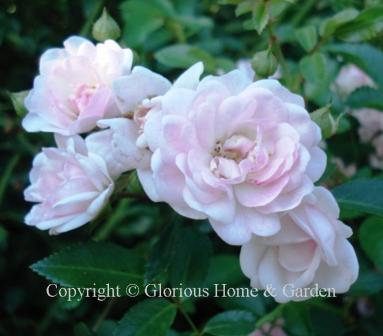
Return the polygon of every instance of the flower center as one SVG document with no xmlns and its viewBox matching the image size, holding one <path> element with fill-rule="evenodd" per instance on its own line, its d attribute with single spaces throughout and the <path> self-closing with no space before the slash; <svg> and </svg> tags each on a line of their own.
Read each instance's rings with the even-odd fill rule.
<svg viewBox="0 0 383 336">
<path fill-rule="evenodd" d="M 212 156 L 217 156 L 232 160 L 238 162 L 242 160 L 247 157 L 248 153 L 255 147 L 256 141 L 252 140 L 247 137 L 240 135 L 233 135 L 222 143 L 221 141 L 217 141 L 214 150 L 214 155 Z"/>
<path fill-rule="evenodd" d="M 217 141 L 212 154 L 213 158 L 210 163 L 210 168 L 213 173 L 218 177 L 229 179 L 234 179 L 240 176 L 240 169 L 238 165 L 241 161 L 248 157 L 250 153 L 256 145 L 256 141 L 242 135 L 234 135 L 229 138 L 224 141 L 225 142 Z"/>
<path fill-rule="evenodd" d="M 81 84 L 75 89 L 73 94 L 69 97 L 69 102 L 71 107 L 75 112 L 76 116 L 77 116 L 89 105 L 90 101 L 98 87 L 99 86 L 95 85 Z"/>
</svg>

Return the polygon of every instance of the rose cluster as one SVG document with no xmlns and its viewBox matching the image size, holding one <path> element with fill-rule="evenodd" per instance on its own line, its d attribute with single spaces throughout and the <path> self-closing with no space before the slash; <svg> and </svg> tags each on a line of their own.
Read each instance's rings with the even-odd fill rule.
<svg viewBox="0 0 383 336">
<path fill-rule="evenodd" d="M 358 121 L 360 125 L 358 132 L 361 142 L 370 144 L 374 150 L 372 154 L 369 157 L 370 165 L 377 169 L 383 170 L 383 115 L 381 111 L 371 108 L 359 108 L 351 111 L 351 113 Z M 369 76 L 356 66 L 352 64 L 348 64 L 343 67 L 336 78 L 334 88 L 339 94 L 344 100 L 357 89 L 375 88 L 377 86 Z"/>
<path fill-rule="evenodd" d="M 276 300 L 280 302 L 301 298 L 287 298 L 282 291 L 283 284 L 289 283 L 301 288 L 314 287 L 333 288 L 340 293 L 347 291 L 358 275 L 358 264 L 354 250 L 347 240 L 352 230 L 339 221 L 339 209 L 331 193 L 324 188 L 313 186 L 325 170 L 326 156 L 319 146 L 321 135 L 319 127 L 312 121 L 302 98 L 286 89 L 275 79 L 254 80 L 245 72 L 237 69 L 223 75 L 202 77 L 203 63 L 196 63 L 173 82 L 141 66 L 132 67 L 133 53 L 110 40 L 96 45 L 81 37 L 71 37 L 64 42 L 64 48 L 47 50 L 41 57 L 38 76 L 25 102 L 28 113 L 23 122 L 24 129 L 31 132 L 41 131 L 55 133 L 57 148 L 45 148 L 35 157 L 30 175 L 31 184 L 25 191 L 25 200 L 37 203 L 25 218 L 26 223 L 56 234 L 74 229 L 96 218 L 108 201 L 121 174 L 135 169 L 147 196 L 155 202 L 166 202 L 178 213 L 191 219 L 208 219 L 216 233 L 227 243 L 242 246 L 240 258 L 242 270 L 251 280 L 251 285 L 262 289 L 271 284 L 276 290 Z"/>
</svg>

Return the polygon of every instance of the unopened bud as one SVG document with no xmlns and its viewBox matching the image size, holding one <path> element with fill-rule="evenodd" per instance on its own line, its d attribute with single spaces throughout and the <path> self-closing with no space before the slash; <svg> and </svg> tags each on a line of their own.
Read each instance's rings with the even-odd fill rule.
<svg viewBox="0 0 383 336">
<path fill-rule="evenodd" d="M 115 40 L 119 38 L 121 34 L 121 31 L 117 23 L 108 13 L 105 7 L 102 14 L 99 19 L 95 22 L 93 26 L 92 33 L 93 37 L 98 41 L 102 42 L 108 39 L 110 39 Z"/>
<path fill-rule="evenodd" d="M 272 75 L 276 72 L 278 64 L 277 60 L 270 50 L 263 50 L 265 51 L 258 52 L 255 54 L 252 60 L 252 66 L 257 75 L 261 77 L 266 78 Z"/>
<path fill-rule="evenodd" d="M 310 114 L 311 118 L 321 129 L 323 138 L 326 139 L 330 137 L 335 134 L 338 126 L 339 118 L 336 121 L 331 114 L 331 107 L 330 105 L 326 105 L 326 106 L 317 110 L 316 110 Z"/>
<path fill-rule="evenodd" d="M 24 101 L 29 92 L 29 90 L 25 90 L 27 91 L 13 92 L 8 92 L 9 96 L 9 97 L 16 112 L 19 117 L 23 117 L 25 116 L 27 112 L 26 108 L 24 104 Z"/>
</svg>

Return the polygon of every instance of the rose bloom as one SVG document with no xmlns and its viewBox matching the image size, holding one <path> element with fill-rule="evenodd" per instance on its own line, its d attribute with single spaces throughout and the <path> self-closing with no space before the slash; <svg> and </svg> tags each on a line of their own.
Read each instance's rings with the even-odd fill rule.
<svg viewBox="0 0 383 336">
<path fill-rule="evenodd" d="M 35 78 L 33 88 L 25 100 L 25 106 L 29 112 L 23 120 L 23 126 L 27 131 L 34 132 L 41 131 L 58 133 L 64 135 L 71 135 L 90 131 L 96 126 L 96 122 L 101 119 L 115 117 L 120 115 L 112 89 L 113 80 L 130 73 L 133 58 L 131 49 L 122 49 L 116 42 L 109 40 L 96 45 L 81 37 L 74 36 L 67 39 L 64 43 L 64 48 L 56 48 L 47 50 L 41 57 L 39 67 L 40 74 Z"/>
<path fill-rule="evenodd" d="M 363 71 L 353 64 L 349 64 L 342 67 L 335 81 L 335 85 L 341 94 L 346 96 L 358 88 L 365 86 L 373 87 L 374 83 L 368 75 L 363 72 Z"/>
<path fill-rule="evenodd" d="M 144 147 L 137 146 L 137 140 L 139 137 L 139 128 L 135 123 L 135 122 L 126 118 L 115 118 L 98 121 L 97 125 L 101 128 L 106 128 L 104 130 L 90 134 L 86 139 L 87 148 L 94 153 L 96 153 L 104 159 L 108 167 L 108 170 L 111 176 L 116 179 L 124 172 L 139 168 L 145 168 L 149 166 L 150 155 L 151 155 L 150 151 Z"/>
<path fill-rule="evenodd" d="M 273 323 L 274 324 L 268 323 L 263 324 L 260 328 L 256 330 L 248 336 L 267 336 L 265 335 L 272 336 L 287 336 L 287 334 L 283 331 L 282 327 L 284 323 L 282 319 L 278 319 L 278 320 Z"/>
<path fill-rule="evenodd" d="M 104 130 L 90 134 L 86 139 L 87 147 L 93 152 L 102 156 L 107 163 L 109 171 L 115 179 L 122 173 L 137 168 L 144 168 L 148 167 L 151 153 L 147 148 L 146 144 L 142 142 L 143 125 L 146 119 L 146 115 L 152 105 L 149 99 L 165 93 L 171 86 L 169 81 L 163 77 L 141 66 L 136 66 L 129 75 L 118 78 L 113 84 L 113 91 L 122 116 L 118 118 L 99 120 L 96 125 Z"/>
<path fill-rule="evenodd" d="M 369 108 L 360 108 L 351 111 L 351 113 L 358 121 L 360 125 L 358 130 L 358 134 L 361 142 L 366 143 L 371 142 L 376 152 L 370 155 L 370 165 L 377 169 L 383 169 L 382 158 L 383 146 L 383 142 L 379 140 L 380 134 L 383 130 L 383 115 L 381 111 Z M 350 64 L 343 67 L 337 77 L 335 83 L 337 88 L 342 95 L 346 96 L 355 90 L 363 86 L 376 87 L 376 86 L 372 79 L 365 73 L 353 64 Z"/>
<path fill-rule="evenodd" d="M 290 289 L 319 287 L 332 289 L 337 293 L 343 293 L 347 291 L 353 282 L 357 280 L 359 265 L 353 248 L 346 238 L 351 236 L 352 230 L 338 220 L 339 214 L 339 209 L 336 202 L 331 193 L 322 187 L 316 187 L 313 193 L 305 197 L 301 204 L 295 209 L 281 215 L 281 230 L 271 237 L 255 237 L 241 248 L 240 262 L 243 273 L 251 280 L 251 286 L 265 290 L 270 284 L 276 293 L 276 301 L 280 302 L 304 300 L 310 298 L 292 295 Z"/>
<path fill-rule="evenodd" d="M 25 200 L 39 204 L 34 205 L 25 218 L 25 223 L 43 230 L 49 229 L 50 234 L 57 234 L 77 228 L 94 219 L 100 212 L 107 202 L 114 188 L 114 184 L 109 174 L 104 160 L 99 156 L 88 151 L 82 138 L 78 136 L 68 138 L 57 136 L 56 141 L 59 148 L 45 148 L 35 157 L 30 175 L 31 184 L 25 191 Z"/>
<path fill-rule="evenodd" d="M 359 139 L 364 143 L 370 142 L 379 132 L 383 131 L 383 115 L 382 111 L 372 109 L 368 108 L 357 109 L 352 111 L 351 113 L 358 121 L 360 125 L 358 131 Z"/>
<path fill-rule="evenodd" d="M 280 225 L 278 213 L 296 207 L 305 195 L 312 191 L 314 182 L 323 174 L 326 162 L 325 154 L 318 146 L 321 136 L 319 127 L 311 120 L 301 97 L 290 92 L 277 81 L 270 79 L 253 82 L 243 72 L 236 70 L 221 76 L 209 76 L 199 81 L 203 69 L 201 64 L 196 64 L 182 75 L 165 95 L 155 99 L 154 107 L 147 113 L 144 129 L 145 142 L 152 152 L 151 165 L 148 169 L 138 169 L 138 176 L 146 192 L 152 200 L 168 202 L 180 215 L 196 219 L 209 218 L 212 225 L 221 238 L 230 244 L 242 244 L 248 241 L 253 233 L 263 236 L 269 236 L 279 231 Z"/>
<path fill-rule="evenodd" d="M 383 134 L 381 134 L 374 138 L 372 142 L 372 146 L 373 145 L 375 149 L 375 153 L 371 154 L 369 159 L 371 166 L 377 169 L 383 170 Z"/>
</svg>

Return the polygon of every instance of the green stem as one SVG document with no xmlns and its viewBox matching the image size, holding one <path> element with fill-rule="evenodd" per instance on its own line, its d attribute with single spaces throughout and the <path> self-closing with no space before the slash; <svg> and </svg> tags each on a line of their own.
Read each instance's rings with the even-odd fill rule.
<svg viewBox="0 0 383 336">
<path fill-rule="evenodd" d="M 150 199 L 146 196 L 144 194 L 133 192 L 122 192 L 117 195 L 117 196 L 121 198 L 131 198 L 145 202 L 150 202 Z"/>
<path fill-rule="evenodd" d="M 321 37 L 315 46 L 310 52 L 309 54 L 311 55 L 318 51 L 322 46 L 322 45 L 326 43 L 328 39 L 327 37 L 325 38 L 326 37 Z"/>
<path fill-rule="evenodd" d="M 192 329 L 195 334 L 199 336 L 202 336 L 203 334 L 196 326 L 190 317 L 184 309 L 182 305 L 182 302 L 175 299 L 174 300 L 179 310 Z"/>
<path fill-rule="evenodd" d="M 110 235 L 113 231 L 115 227 L 120 221 L 121 219 L 124 215 L 126 207 L 129 205 L 130 200 L 128 199 L 124 199 L 118 203 L 118 205 L 114 212 L 111 214 L 109 218 L 104 225 L 101 226 L 101 227 L 96 233 L 93 238 L 94 241 L 102 241 L 109 237 Z"/>
<path fill-rule="evenodd" d="M 87 37 L 89 36 L 91 29 L 92 26 L 96 19 L 98 15 L 101 11 L 103 7 L 104 3 L 105 0 L 98 0 L 94 6 L 92 10 L 88 16 L 80 31 L 79 35 Z"/>
<path fill-rule="evenodd" d="M 271 21 L 267 24 L 267 28 L 269 36 L 269 44 L 270 48 L 277 59 L 279 64 L 281 65 L 282 71 L 284 77 L 289 78 L 289 70 L 280 45 L 278 41 L 277 37 L 274 32 Z"/>
<path fill-rule="evenodd" d="M 3 171 L 3 174 L 0 180 L 0 204 L 2 204 L 6 189 L 10 181 L 13 172 L 20 159 L 20 155 L 14 155 L 16 156 L 12 157 L 8 163 Z"/>
<path fill-rule="evenodd" d="M 187 39 L 182 25 L 179 22 L 175 21 L 171 21 L 168 23 L 168 27 L 173 31 L 178 43 L 185 43 Z"/>
<path fill-rule="evenodd" d="M 44 316 L 39 324 L 37 328 L 36 334 L 39 335 L 45 335 L 46 329 L 49 327 L 50 323 L 58 308 L 59 307 L 60 299 L 56 299 L 47 310 Z"/>
<path fill-rule="evenodd" d="M 111 298 L 108 302 L 107 304 L 102 311 L 100 315 L 96 321 L 92 329 L 92 331 L 96 333 L 101 325 L 101 324 L 107 316 L 109 313 L 115 302 L 115 298 Z"/>
</svg>

